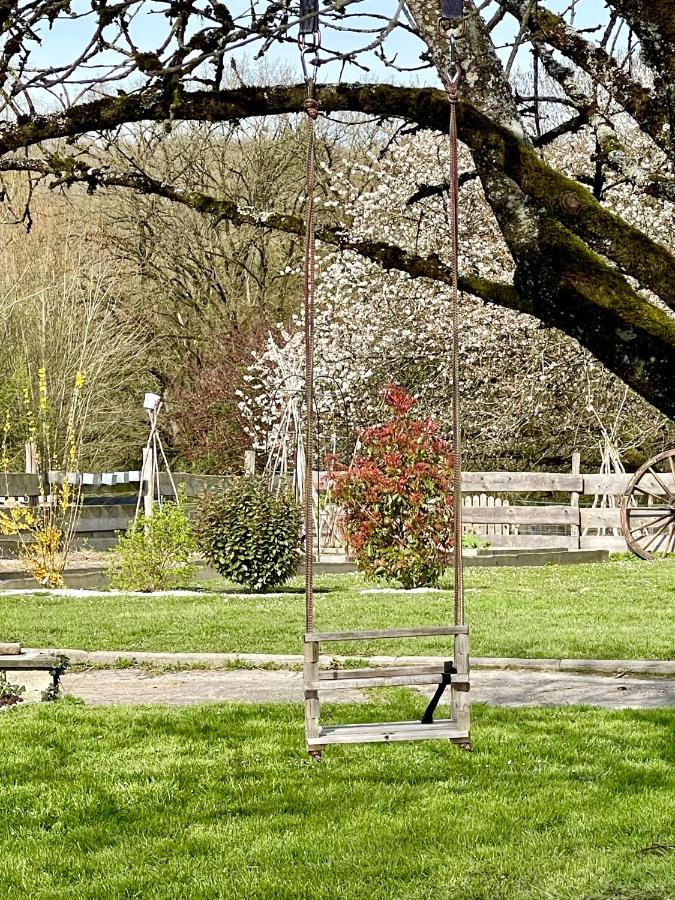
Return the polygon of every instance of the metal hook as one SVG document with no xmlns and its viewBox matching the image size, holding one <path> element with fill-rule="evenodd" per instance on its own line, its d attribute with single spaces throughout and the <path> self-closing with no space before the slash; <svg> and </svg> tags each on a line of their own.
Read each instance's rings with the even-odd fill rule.
<svg viewBox="0 0 675 900">
<path fill-rule="evenodd" d="M 438 28 L 441 33 L 457 39 L 464 37 L 466 32 L 466 24 L 465 20 L 460 20 L 458 24 L 456 24 L 457 20 L 447 19 L 449 18 L 438 17 Z"/>
<path fill-rule="evenodd" d="M 447 73 L 449 86 L 454 87 L 458 87 L 462 77 L 462 70 L 459 64 L 455 62 L 454 67 L 454 72 L 449 67 Z"/>
<path fill-rule="evenodd" d="M 321 36 L 319 31 L 311 33 L 300 33 L 298 37 L 298 44 L 300 51 L 302 69 L 306 83 L 310 81 L 316 82 L 316 77 L 318 64 L 316 58 L 311 63 L 314 71 L 312 75 L 309 74 L 306 58 L 307 53 L 317 53 L 321 46 Z"/>
</svg>

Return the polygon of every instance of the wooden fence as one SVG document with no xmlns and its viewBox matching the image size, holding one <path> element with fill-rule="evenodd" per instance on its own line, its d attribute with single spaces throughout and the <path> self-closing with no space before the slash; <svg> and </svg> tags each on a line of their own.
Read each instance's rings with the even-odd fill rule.
<svg viewBox="0 0 675 900">
<path fill-rule="evenodd" d="M 625 540 L 618 534 L 601 532 L 620 528 L 619 508 L 591 506 L 593 499 L 602 496 L 619 497 L 627 487 L 631 475 L 610 475 L 508 472 L 468 472 L 463 474 L 463 489 L 467 495 L 463 512 L 465 529 L 485 534 L 493 547 L 604 548 L 617 551 L 626 549 Z M 78 475 L 69 479 L 80 481 L 84 503 L 77 528 L 78 544 L 100 549 L 114 546 L 117 532 L 126 529 L 134 515 L 142 474 L 138 471 Z M 40 481 L 37 475 L 19 473 L 0 476 L 0 503 L 9 499 L 30 505 L 37 504 L 40 492 Z M 176 473 L 173 477 L 177 485 L 183 485 L 188 498 L 195 497 L 205 489 L 223 483 L 223 477 Z M 167 496 L 173 494 L 168 476 L 162 474 L 160 483 L 162 492 Z M 0 547 L 8 551 L 16 542 L 16 538 L 0 537 Z M 49 484 L 60 484 L 64 478 L 58 473 L 51 473 Z M 658 494 L 662 489 L 654 482 L 653 491 Z"/>
<path fill-rule="evenodd" d="M 463 506 L 463 523 L 467 529 L 487 535 L 493 547 L 553 548 L 626 550 L 626 542 L 620 534 L 602 532 L 620 530 L 618 499 L 629 483 L 631 475 L 594 475 L 555 473 L 527 473 L 496 472 L 492 473 L 463 473 L 463 490 L 474 496 L 471 506 Z M 592 506 L 593 500 L 602 497 L 616 497 L 616 507 Z M 501 534 L 497 528 L 493 536 L 488 530 L 490 526 L 502 526 Z M 502 506 L 490 500 L 501 494 Z M 487 502 L 475 505 L 475 494 Z M 540 496 L 551 495 L 550 502 Z M 504 505 L 504 494 L 509 505 Z"/>
<path fill-rule="evenodd" d="M 118 532 L 124 531 L 134 518 L 141 484 L 141 471 L 136 471 L 105 473 L 85 473 L 69 477 L 69 481 L 80 484 L 83 503 L 76 528 L 76 547 L 100 550 L 108 549 L 116 545 Z M 18 503 L 22 505 L 37 506 L 40 501 L 41 485 L 39 476 L 34 474 L 10 473 L 0 475 L 0 507 Z M 219 476 L 199 476 L 188 473 L 176 473 L 172 476 L 176 486 L 183 485 L 188 498 L 193 498 L 206 489 L 223 483 L 224 478 Z M 19 541 L 16 536 L 0 536 L 0 553 L 5 556 L 14 553 L 18 548 Z M 160 488 L 163 496 L 172 497 L 173 491 L 169 477 L 163 472 L 160 477 Z M 63 483 L 62 473 L 50 473 L 47 486 L 43 487 L 42 494 L 48 493 L 51 486 Z"/>
</svg>

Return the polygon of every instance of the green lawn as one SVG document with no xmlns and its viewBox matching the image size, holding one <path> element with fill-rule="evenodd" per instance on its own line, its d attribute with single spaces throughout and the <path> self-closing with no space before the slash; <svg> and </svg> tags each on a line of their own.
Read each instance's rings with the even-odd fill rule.
<svg viewBox="0 0 675 900">
<path fill-rule="evenodd" d="M 329 749 L 320 765 L 310 761 L 303 750 L 302 707 L 229 705 L 180 709 L 97 709 L 59 703 L 15 710 L 0 717 L 0 889 L 3 900 L 69 898 L 334 898 L 455 898 L 487 900 L 611 898 L 615 900 L 664 900 L 675 896 L 675 801 L 674 712 L 605 712 L 590 709 L 502 710 L 474 707 L 475 754 L 467 754 L 444 742 Z M 414 700 L 399 690 L 388 705 L 342 708 L 343 716 L 406 717 Z"/>
<path fill-rule="evenodd" d="M 623 560 L 600 565 L 529 568 L 468 569 L 466 577 L 468 621 L 472 627 L 472 654 L 479 656 L 508 656 L 566 658 L 675 658 L 675 561 L 649 563 Z M 63 598 L 35 595 L 0 594 L 0 638 L 20 641 L 26 646 L 126 650 L 300 653 L 305 611 L 299 582 L 295 591 L 280 597 L 237 597 L 208 594 L 194 598 L 150 597 Z M 365 582 L 357 576 L 319 577 L 315 621 L 317 630 L 362 629 L 446 623 L 452 619 L 451 594 L 361 594 Z M 333 645 L 336 653 L 370 654 L 403 652 L 408 654 L 447 653 L 447 642 L 441 638 Z"/>
</svg>

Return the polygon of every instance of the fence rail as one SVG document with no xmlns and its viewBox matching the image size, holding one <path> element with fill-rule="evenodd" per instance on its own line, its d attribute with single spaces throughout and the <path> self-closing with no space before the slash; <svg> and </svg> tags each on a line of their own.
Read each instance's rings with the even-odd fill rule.
<svg viewBox="0 0 675 900">
<path fill-rule="evenodd" d="M 461 487 L 466 494 L 463 519 L 467 529 L 486 535 L 494 547 L 541 547 L 626 549 L 625 541 L 620 535 L 603 533 L 620 529 L 619 508 L 609 505 L 592 507 L 583 498 L 606 496 L 618 498 L 625 490 L 632 475 L 608 475 L 529 472 L 465 472 Z M 64 478 L 81 486 L 84 503 L 77 529 L 78 544 L 100 549 L 114 546 L 117 532 L 125 530 L 134 516 L 136 499 L 141 486 L 141 471 L 65 474 L 51 471 L 43 487 L 39 475 L 20 473 L 0 474 L 0 496 L 6 503 L 12 500 L 35 505 L 51 486 L 63 483 Z M 188 498 L 194 498 L 205 490 L 224 483 L 225 477 L 175 473 L 173 479 L 177 486 L 182 485 Z M 168 475 L 162 474 L 160 481 L 161 490 L 167 497 L 173 493 Z M 552 494 L 553 503 L 531 502 L 531 494 Z M 652 484 L 645 485 L 656 495 L 663 494 L 663 487 L 652 478 Z M 16 538 L 0 537 L 0 546 L 7 551 Z M 568 503 L 560 503 L 561 495 L 569 494 Z M 675 487 L 675 478 L 671 478 L 668 486 Z"/>
</svg>

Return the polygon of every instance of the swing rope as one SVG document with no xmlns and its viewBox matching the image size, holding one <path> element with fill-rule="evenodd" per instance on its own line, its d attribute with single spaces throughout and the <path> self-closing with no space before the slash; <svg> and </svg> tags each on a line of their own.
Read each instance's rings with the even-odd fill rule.
<svg viewBox="0 0 675 900">
<path fill-rule="evenodd" d="M 316 297 L 316 241 L 315 237 L 316 143 L 315 123 L 319 113 L 319 105 L 315 95 L 317 62 L 312 60 L 313 72 L 308 71 L 305 53 L 318 51 L 320 44 L 318 0 L 300 0 L 301 19 L 298 42 L 307 91 L 304 107 L 307 114 L 306 199 L 304 257 L 304 323 L 306 428 L 305 439 L 304 529 L 305 533 L 305 591 L 306 633 L 314 631 L 314 542 L 313 499 L 315 454 L 313 420 L 314 396 L 314 328 Z M 450 63 L 445 84 L 450 105 L 449 142 L 450 150 L 449 194 L 452 274 L 451 279 L 453 433 L 454 575 L 454 620 L 456 625 L 464 625 L 464 590 L 462 544 L 462 431 L 459 345 L 460 323 L 460 305 L 458 281 L 459 249 L 458 214 L 459 210 L 458 133 L 457 109 L 462 71 L 457 59 L 456 38 L 463 33 L 464 0 L 441 0 L 440 28 L 449 34 Z"/>
<path fill-rule="evenodd" d="M 449 213 L 451 236 L 452 376 L 453 390 L 453 439 L 452 444 L 453 464 L 454 548 L 454 617 L 456 625 L 464 624 L 464 595 L 462 541 L 462 421 L 461 413 L 459 336 L 460 332 L 460 309 L 458 279 L 459 253 L 459 192 L 457 108 L 462 71 L 457 59 L 456 39 L 463 33 L 463 0 L 443 0 L 439 25 L 449 35 L 449 67 L 445 84 L 450 106 L 449 140 L 450 158 L 449 187 Z"/>
<path fill-rule="evenodd" d="M 316 52 L 320 46 L 320 38 L 318 12 L 318 0 L 301 0 L 301 12 L 300 31 L 298 40 L 303 71 L 307 88 L 307 95 L 304 105 L 307 116 L 306 194 L 304 256 L 304 339 L 305 361 L 305 403 L 306 419 L 305 442 L 304 517 L 305 545 L 305 598 L 306 632 L 311 633 L 314 629 L 314 533 L 313 510 L 314 469 L 315 455 L 313 420 L 314 398 L 314 330 L 316 291 L 316 248 L 315 229 L 316 223 L 315 200 L 316 178 L 315 166 L 316 156 L 316 140 L 315 123 L 319 113 L 319 105 L 314 95 L 317 67 L 316 58 L 311 62 L 312 72 L 308 70 L 305 57 L 308 52 Z"/>
</svg>

